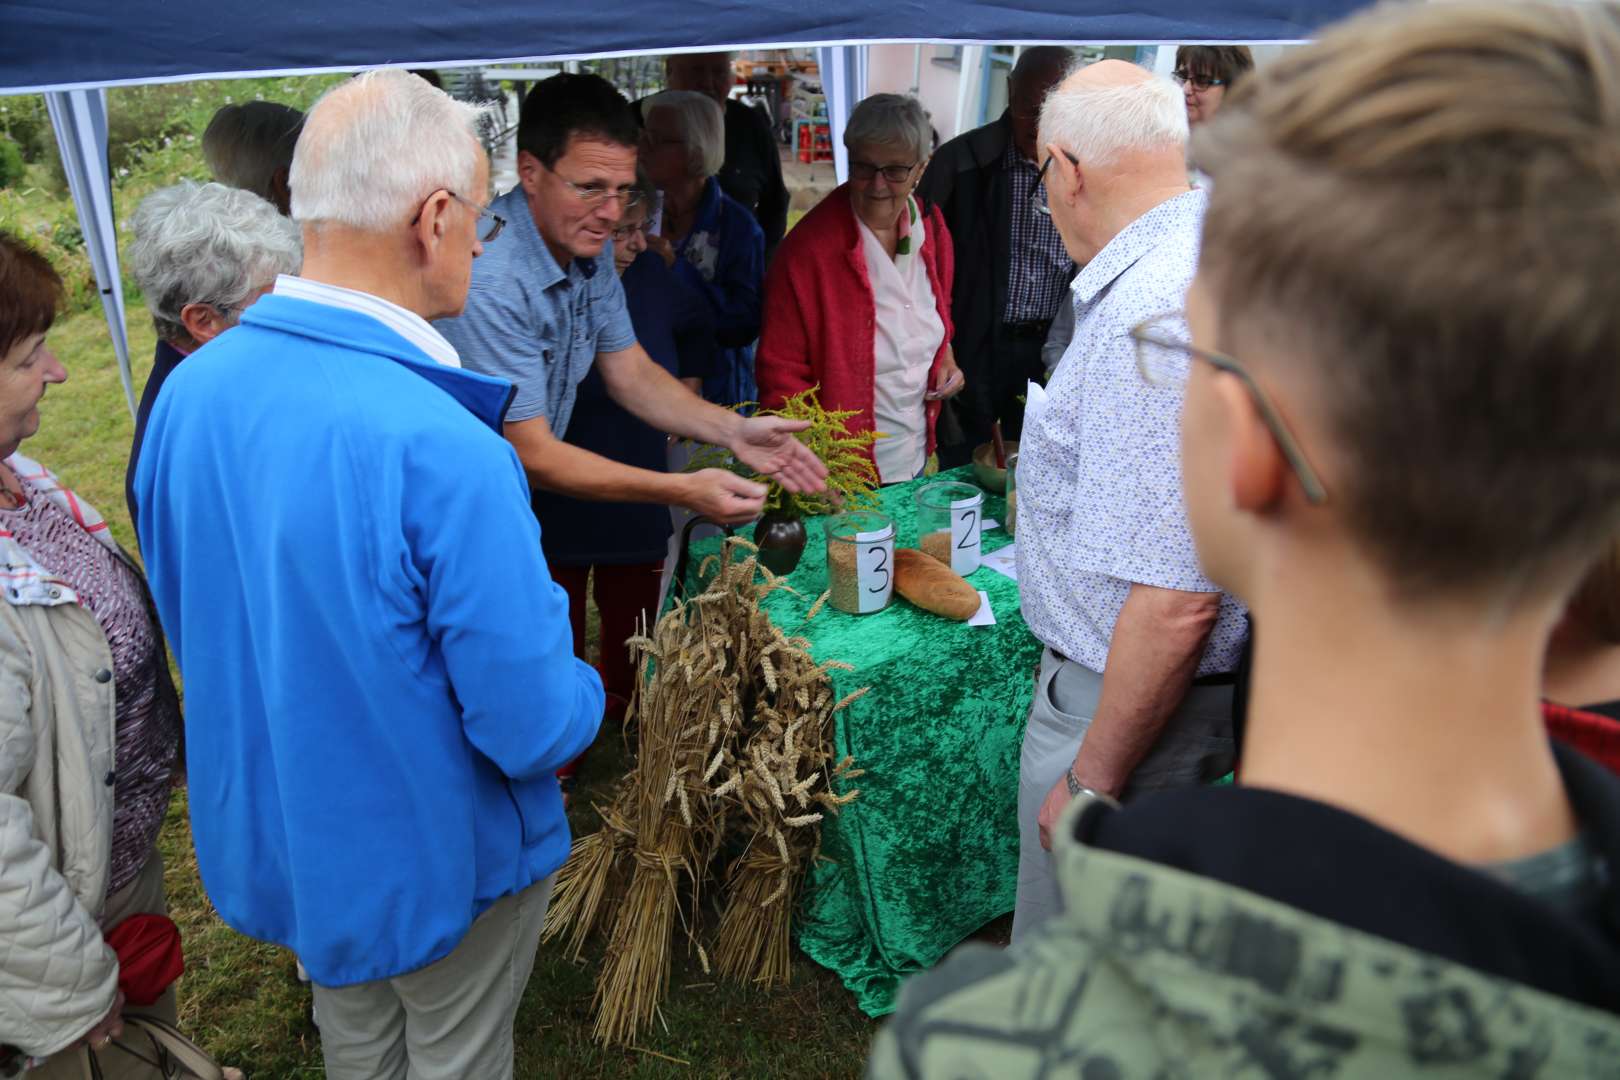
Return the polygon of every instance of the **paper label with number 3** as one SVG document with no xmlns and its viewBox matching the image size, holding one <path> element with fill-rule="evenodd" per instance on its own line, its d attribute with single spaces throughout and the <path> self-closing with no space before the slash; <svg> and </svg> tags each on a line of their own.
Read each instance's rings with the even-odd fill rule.
<svg viewBox="0 0 1620 1080">
<path fill-rule="evenodd" d="M 892 528 L 880 531 L 858 533 L 855 538 L 856 543 L 857 583 L 859 599 L 859 612 L 864 613 L 880 610 L 889 603 L 893 591 L 894 533 Z"/>
<path fill-rule="evenodd" d="M 972 498 L 953 502 L 951 512 L 951 569 L 958 574 L 965 576 L 979 568 L 981 555 L 981 498 Z"/>
</svg>

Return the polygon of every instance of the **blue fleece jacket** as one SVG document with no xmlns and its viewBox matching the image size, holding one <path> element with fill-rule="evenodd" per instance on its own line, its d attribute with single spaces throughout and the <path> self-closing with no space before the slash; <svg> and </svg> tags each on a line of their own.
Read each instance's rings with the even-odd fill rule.
<svg viewBox="0 0 1620 1080">
<path fill-rule="evenodd" d="M 203 883 L 224 921 L 244 933 L 294 949 L 318 983 L 339 986 L 405 973 L 444 957 L 491 902 L 550 875 L 567 857 L 571 841 L 553 771 L 590 745 L 603 715 L 603 691 L 595 671 L 573 657 L 565 594 L 549 578 L 520 461 L 499 432 L 511 387 L 500 380 L 439 366 L 404 338 L 365 314 L 270 294 L 243 314 L 241 325 L 194 353 L 170 378 L 151 415 L 135 482 L 142 544 L 154 598 L 185 678 L 187 757 L 192 827 Z"/>
</svg>

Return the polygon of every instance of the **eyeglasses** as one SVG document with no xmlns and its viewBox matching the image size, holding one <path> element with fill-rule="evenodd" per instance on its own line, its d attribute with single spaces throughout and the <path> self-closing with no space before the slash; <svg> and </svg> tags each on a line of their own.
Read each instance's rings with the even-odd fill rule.
<svg viewBox="0 0 1620 1080">
<path fill-rule="evenodd" d="M 615 244 L 619 244 L 629 239 L 633 235 L 646 233 L 647 223 L 643 222 L 631 225 L 623 225 L 612 230 L 611 237 Z"/>
<path fill-rule="evenodd" d="M 879 166 L 870 162 L 851 160 L 849 164 L 850 179 L 868 183 L 880 174 L 888 183 L 897 185 L 906 182 L 919 163 L 915 162 L 909 165 L 897 165 Z"/>
<path fill-rule="evenodd" d="M 489 224 L 482 227 L 479 234 L 479 240 L 483 243 L 492 242 L 501 232 L 505 226 L 506 218 L 492 212 L 487 205 L 480 205 L 462 196 L 447 188 L 437 190 L 428 196 L 429 200 L 439 190 L 443 190 L 450 198 L 474 211 L 477 221 L 482 222 L 484 218 L 489 218 Z M 410 223 L 413 227 L 420 223 L 422 215 L 421 209 Z"/>
<path fill-rule="evenodd" d="M 609 200 L 621 200 L 623 209 L 627 211 L 641 204 L 642 193 L 632 188 L 612 189 L 600 184 L 577 184 L 562 177 L 547 165 L 547 170 L 553 173 L 577 198 L 591 206 L 598 206 Z"/>
<path fill-rule="evenodd" d="M 1030 206 L 1033 211 L 1044 216 L 1051 217 L 1051 211 L 1046 199 L 1046 195 L 1044 187 L 1044 179 L 1053 159 L 1050 155 L 1039 170 L 1030 198 Z M 1063 155 L 1070 163 L 1076 167 L 1080 165 L 1079 159 L 1073 154 L 1064 149 Z"/>
<path fill-rule="evenodd" d="M 1292 470 L 1299 480 L 1309 503 L 1319 506 L 1327 501 L 1326 489 L 1271 399 L 1239 361 L 1224 354 L 1200 349 L 1181 339 L 1181 328 L 1185 326 L 1185 313 L 1175 312 L 1153 317 L 1139 324 L 1131 330 L 1139 373 L 1144 381 L 1153 386 L 1177 386 L 1185 381 L 1189 368 L 1188 357 L 1201 359 L 1220 371 L 1233 375 L 1245 386 L 1262 419 Z"/>
<path fill-rule="evenodd" d="M 1172 72 L 1172 77 L 1179 83 L 1184 85 L 1190 83 L 1198 92 L 1207 91 L 1213 87 L 1224 86 L 1228 84 L 1228 80 L 1223 78 L 1216 78 L 1208 75 L 1191 73 L 1184 69 L 1178 69 Z"/>
</svg>

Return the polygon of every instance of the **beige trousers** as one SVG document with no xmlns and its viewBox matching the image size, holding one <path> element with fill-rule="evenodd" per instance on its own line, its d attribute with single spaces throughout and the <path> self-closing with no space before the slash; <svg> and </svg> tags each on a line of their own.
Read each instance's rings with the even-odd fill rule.
<svg viewBox="0 0 1620 1080">
<path fill-rule="evenodd" d="M 555 874 L 517 894 L 504 897 L 479 916 L 455 950 L 435 963 L 405 975 L 340 988 L 312 987 L 328 1080 L 509 1080 L 513 1074 L 513 1026 L 518 1005 L 531 974 Z"/>
<path fill-rule="evenodd" d="M 163 860 L 155 846 L 143 868 L 131 882 L 108 898 L 99 923 L 103 929 L 109 929 L 133 914 L 167 914 L 163 883 Z M 126 1052 L 116 1042 L 95 1053 L 106 1080 L 160 1080 L 161 1072 Z M 27 1080 L 83 1080 L 83 1049 L 72 1048 L 53 1055 L 41 1068 L 26 1073 Z M 174 1024 L 177 1018 L 175 988 L 172 984 L 154 1004 L 144 1007 L 127 1006 L 126 1015 L 139 1014 L 153 1016 Z M 118 1040 L 138 1049 L 145 1050 L 139 1042 L 125 1038 Z"/>
</svg>

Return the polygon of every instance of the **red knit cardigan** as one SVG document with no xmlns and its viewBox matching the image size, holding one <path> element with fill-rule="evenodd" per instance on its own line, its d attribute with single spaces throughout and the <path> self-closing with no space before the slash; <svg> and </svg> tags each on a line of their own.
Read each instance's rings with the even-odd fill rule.
<svg viewBox="0 0 1620 1080">
<path fill-rule="evenodd" d="M 764 287 L 762 332 L 756 354 L 756 378 L 763 407 L 778 408 L 787 397 L 819 384 L 818 400 L 828 410 L 856 410 L 848 425 L 853 432 L 874 429 L 875 303 L 861 238 L 846 186 L 839 186 L 792 228 L 776 251 Z M 943 342 L 930 368 L 930 388 L 953 337 L 950 302 L 954 270 L 953 244 L 939 209 L 928 206 L 922 218 L 926 239 L 921 253 L 944 330 Z M 935 448 L 935 426 L 942 403 L 932 400 L 926 404 L 928 454 Z"/>
</svg>

